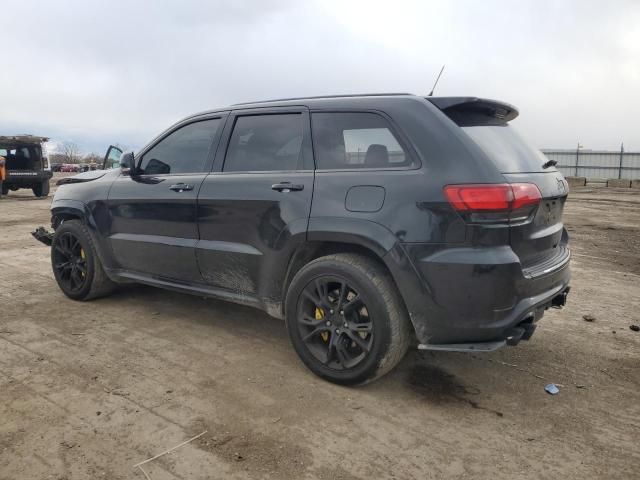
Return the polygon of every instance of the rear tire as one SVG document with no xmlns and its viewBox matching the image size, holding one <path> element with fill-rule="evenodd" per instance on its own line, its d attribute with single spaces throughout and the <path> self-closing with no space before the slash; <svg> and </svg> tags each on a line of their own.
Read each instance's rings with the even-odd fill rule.
<svg viewBox="0 0 640 480">
<path fill-rule="evenodd" d="M 296 352 L 308 368 L 317 375 L 331 382 L 344 385 L 362 384 L 375 380 L 393 369 L 405 355 L 410 344 L 412 336 L 411 324 L 405 307 L 394 283 L 387 271 L 375 261 L 359 254 L 335 254 L 316 259 L 305 266 L 294 276 L 287 293 L 285 308 L 285 318 L 290 339 Z"/>
<path fill-rule="evenodd" d="M 46 197 L 50 194 L 50 189 L 49 180 L 46 180 L 36 185 L 31 189 L 36 197 L 41 198 Z"/>
<path fill-rule="evenodd" d="M 9 191 L 9 187 L 4 185 L 2 185 L 1 190 L 1 195 L 4 196 L 8 195 Z M 4 183 L 5 182 L 0 182 L 0 183 Z"/>
<path fill-rule="evenodd" d="M 116 285 L 108 278 L 103 268 L 90 233 L 85 225 L 80 220 L 70 220 L 62 223 L 56 230 L 53 237 L 51 248 L 51 257 L 53 272 L 59 287 L 68 298 L 84 301 L 108 295 L 114 290 Z"/>
</svg>

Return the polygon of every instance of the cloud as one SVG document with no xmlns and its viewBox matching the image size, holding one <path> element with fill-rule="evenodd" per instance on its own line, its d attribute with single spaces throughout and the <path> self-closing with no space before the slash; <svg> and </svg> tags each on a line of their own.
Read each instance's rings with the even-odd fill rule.
<svg viewBox="0 0 640 480">
<path fill-rule="evenodd" d="M 5 69 L 0 78 L 0 130 L 7 133 L 28 131 L 78 143 L 86 150 L 102 151 L 113 141 L 139 147 L 173 122 L 190 113 L 241 101 L 303 95 L 404 90 L 426 95 L 442 63 L 447 65 L 436 94 L 444 95 L 477 95 L 506 100 L 518 106 L 522 116 L 513 123 L 539 147 L 570 147 L 579 140 L 588 148 L 616 148 L 623 139 L 627 149 L 640 149 L 635 114 L 640 107 L 640 95 L 636 94 L 640 71 L 640 2 L 542 1 L 425 2 L 249 0 L 233 2 L 191 1 L 78 1 L 32 2 L 26 0 L 3 2 L 3 18 L 29 18 L 29 22 L 12 21 L 4 23 L 0 55 Z"/>
</svg>

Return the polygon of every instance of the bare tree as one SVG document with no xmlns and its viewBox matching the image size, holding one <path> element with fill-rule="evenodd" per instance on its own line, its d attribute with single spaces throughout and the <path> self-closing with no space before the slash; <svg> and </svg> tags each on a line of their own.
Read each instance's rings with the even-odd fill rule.
<svg viewBox="0 0 640 480">
<path fill-rule="evenodd" d="M 61 148 L 61 152 L 64 159 L 64 163 L 76 164 L 80 162 L 81 156 L 80 158 L 80 153 L 78 145 L 73 142 L 68 141 L 63 143 Z"/>
<path fill-rule="evenodd" d="M 87 163 L 90 164 L 92 163 L 101 164 L 103 159 L 102 157 L 94 152 L 88 154 L 83 157 L 83 163 Z"/>
</svg>

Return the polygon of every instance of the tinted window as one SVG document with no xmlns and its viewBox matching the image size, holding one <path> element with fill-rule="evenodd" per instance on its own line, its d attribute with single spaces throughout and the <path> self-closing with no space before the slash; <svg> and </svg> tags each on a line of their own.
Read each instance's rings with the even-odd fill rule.
<svg viewBox="0 0 640 480">
<path fill-rule="evenodd" d="M 276 114 L 274 115 L 242 116 L 237 118 L 229 144 L 223 170 L 239 172 L 248 171 L 263 171 L 294 170 L 301 169 L 303 132 L 302 115 L 298 114 Z"/>
<path fill-rule="evenodd" d="M 150 175 L 192 173 L 203 172 L 209 149 L 221 121 L 220 119 L 212 119 L 186 125 L 175 131 L 163 139 L 144 155 L 140 165 L 141 173 Z"/>
<path fill-rule="evenodd" d="M 538 150 L 532 147 L 519 136 L 513 128 L 506 125 L 490 125 L 461 127 L 465 131 L 498 167 L 502 173 L 553 171 L 554 167 L 543 170 L 542 166 L 548 159 Z"/>
<path fill-rule="evenodd" d="M 0 155 L 5 157 L 6 163 L 6 168 L 10 170 L 32 170 L 35 168 L 39 168 L 40 162 L 40 154 L 39 147 L 25 146 L 17 147 L 7 146 L 0 149 Z"/>
<path fill-rule="evenodd" d="M 313 113 L 312 118 L 312 132 L 318 169 L 387 168 L 410 165 L 410 160 L 391 131 L 386 120 L 379 115 L 371 113 Z"/>
</svg>

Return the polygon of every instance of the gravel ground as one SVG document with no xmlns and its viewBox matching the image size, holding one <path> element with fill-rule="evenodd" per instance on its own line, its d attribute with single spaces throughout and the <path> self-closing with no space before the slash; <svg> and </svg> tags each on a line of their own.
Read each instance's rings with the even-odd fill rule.
<svg viewBox="0 0 640 480">
<path fill-rule="evenodd" d="M 133 466 L 206 430 L 205 435 L 143 466 L 151 479 L 299 479 L 440 478 L 545 479 L 640 478 L 640 334 L 628 327 L 640 322 L 640 189 L 575 188 L 565 210 L 574 250 L 572 291 L 566 309 L 549 311 L 530 342 L 489 354 L 433 353 L 411 352 L 392 374 L 362 388 L 343 388 L 323 382 L 304 369 L 289 344 L 283 323 L 250 308 L 138 286 L 128 287 L 108 298 L 86 303 L 69 301 L 57 288 L 50 268 L 49 251 L 28 234 L 37 225 L 48 225 L 50 200 L 37 200 L 26 191 L 14 192 L 0 201 L 0 396 L 0 479 L 145 479 Z M 560 385 L 560 393 L 552 397 L 543 390 L 549 381 Z M 592 315 L 596 321 L 586 322 L 583 315 Z"/>
</svg>

